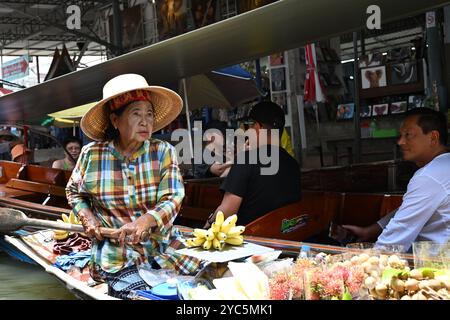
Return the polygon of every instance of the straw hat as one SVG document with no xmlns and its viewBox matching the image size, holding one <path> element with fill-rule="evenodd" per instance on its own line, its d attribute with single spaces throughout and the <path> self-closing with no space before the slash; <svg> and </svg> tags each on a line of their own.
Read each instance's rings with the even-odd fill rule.
<svg viewBox="0 0 450 320">
<path fill-rule="evenodd" d="M 114 98 L 132 91 L 139 90 L 149 91 L 152 104 L 154 108 L 154 117 L 153 132 L 157 131 L 163 128 L 173 121 L 178 116 L 181 111 L 183 103 L 181 98 L 178 94 L 171 90 L 160 86 L 149 86 L 146 80 L 143 76 L 136 74 L 122 74 L 108 81 L 103 88 L 103 99 L 93 106 L 82 118 L 80 124 L 81 128 L 86 135 L 90 138 L 97 141 L 105 141 L 105 133 L 110 123 L 110 111 L 107 103 Z"/>
</svg>

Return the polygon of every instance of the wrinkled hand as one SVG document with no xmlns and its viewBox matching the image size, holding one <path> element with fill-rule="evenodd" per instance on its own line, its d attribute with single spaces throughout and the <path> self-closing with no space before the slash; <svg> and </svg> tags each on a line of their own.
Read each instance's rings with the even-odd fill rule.
<svg viewBox="0 0 450 320">
<path fill-rule="evenodd" d="M 126 243 L 136 244 L 147 241 L 150 235 L 150 229 L 157 224 L 156 223 L 153 217 L 147 214 L 145 214 L 134 221 L 124 225 L 113 234 L 113 237 L 117 237 L 120 244 L 122 247 Z"/>
<path fill-rule="evenodd" d="M 82 209 L 78 214 L 80 218 L 80 220 L 85 230 L 86 235 L 91 238 L 95 238 L 100 241 L 104 240 L 101 234 L 100 231 L 101 224 L 99 220 L 98 220 L 90 209 Z"/>
</svg>

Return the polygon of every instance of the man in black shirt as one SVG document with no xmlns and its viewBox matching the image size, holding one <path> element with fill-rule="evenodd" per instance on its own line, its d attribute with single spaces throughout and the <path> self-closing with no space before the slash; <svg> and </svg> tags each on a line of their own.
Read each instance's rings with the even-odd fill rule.
<svg viewBox="0 0 450 320">
<path fill-rule="evenodd" d="M 221 186 L 224 196 L 221 204 L 209 218 L 205 227 L 209 226 L 215 219 L 215 213 L 220 210 L 224 213 L 225 218 L 237 212 L 239 225 L 245 225 L 271 211 L 300 200 L 301 195 L 300 184 L 300 169 L 297 161 L 288 154 L 283 148 L 279 147 L 281 136 L 285 121 L 283 111 L 279 105 L 269 101 L 264 101 L 255 105 L 249 113 L 249 131 L 254 133 L 257 138 L 255 145 L 235 160 L 226 179 Z M 266 151 L 270 162 L 263 155 Z M 256 157 L 257 161 L 250 160 Z"/>
</svg>

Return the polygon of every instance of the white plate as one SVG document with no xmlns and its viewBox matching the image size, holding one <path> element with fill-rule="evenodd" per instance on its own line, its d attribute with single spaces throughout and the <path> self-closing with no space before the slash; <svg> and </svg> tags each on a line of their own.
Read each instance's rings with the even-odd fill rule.
<svg viewBox="0 0 450 320">
<path fill-rule="evenodd" d="M 205 250 L 201 247 L 180 249 L 176 251 L 177 253 L 190 256 L 195 257 L 199 259 L 211 262 L 225 262 L 247 257 L 258 254 L 262 254 L 273 251 L 275 249 L 267 247 L 247 242 L 245 242 L 239 246 L 235 246 L 227 244 L 222 251 L 212 250 Z"/>
</svg>

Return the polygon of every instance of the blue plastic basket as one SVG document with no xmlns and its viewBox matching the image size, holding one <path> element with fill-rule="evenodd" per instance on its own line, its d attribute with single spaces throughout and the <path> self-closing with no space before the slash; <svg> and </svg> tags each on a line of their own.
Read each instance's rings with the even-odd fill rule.
<svg viewBox="0 0 450 320">
<path fill-rule="evenodd" d="M 166 283 L 162 283 L 154 287 L 150 290 L 139 290 L 138 289 L 137 294 L 143 297 L 153 300 L 180 300 L 180 299 L 177 292 L 177 287 L 171 284 Z"/>
</svg>

